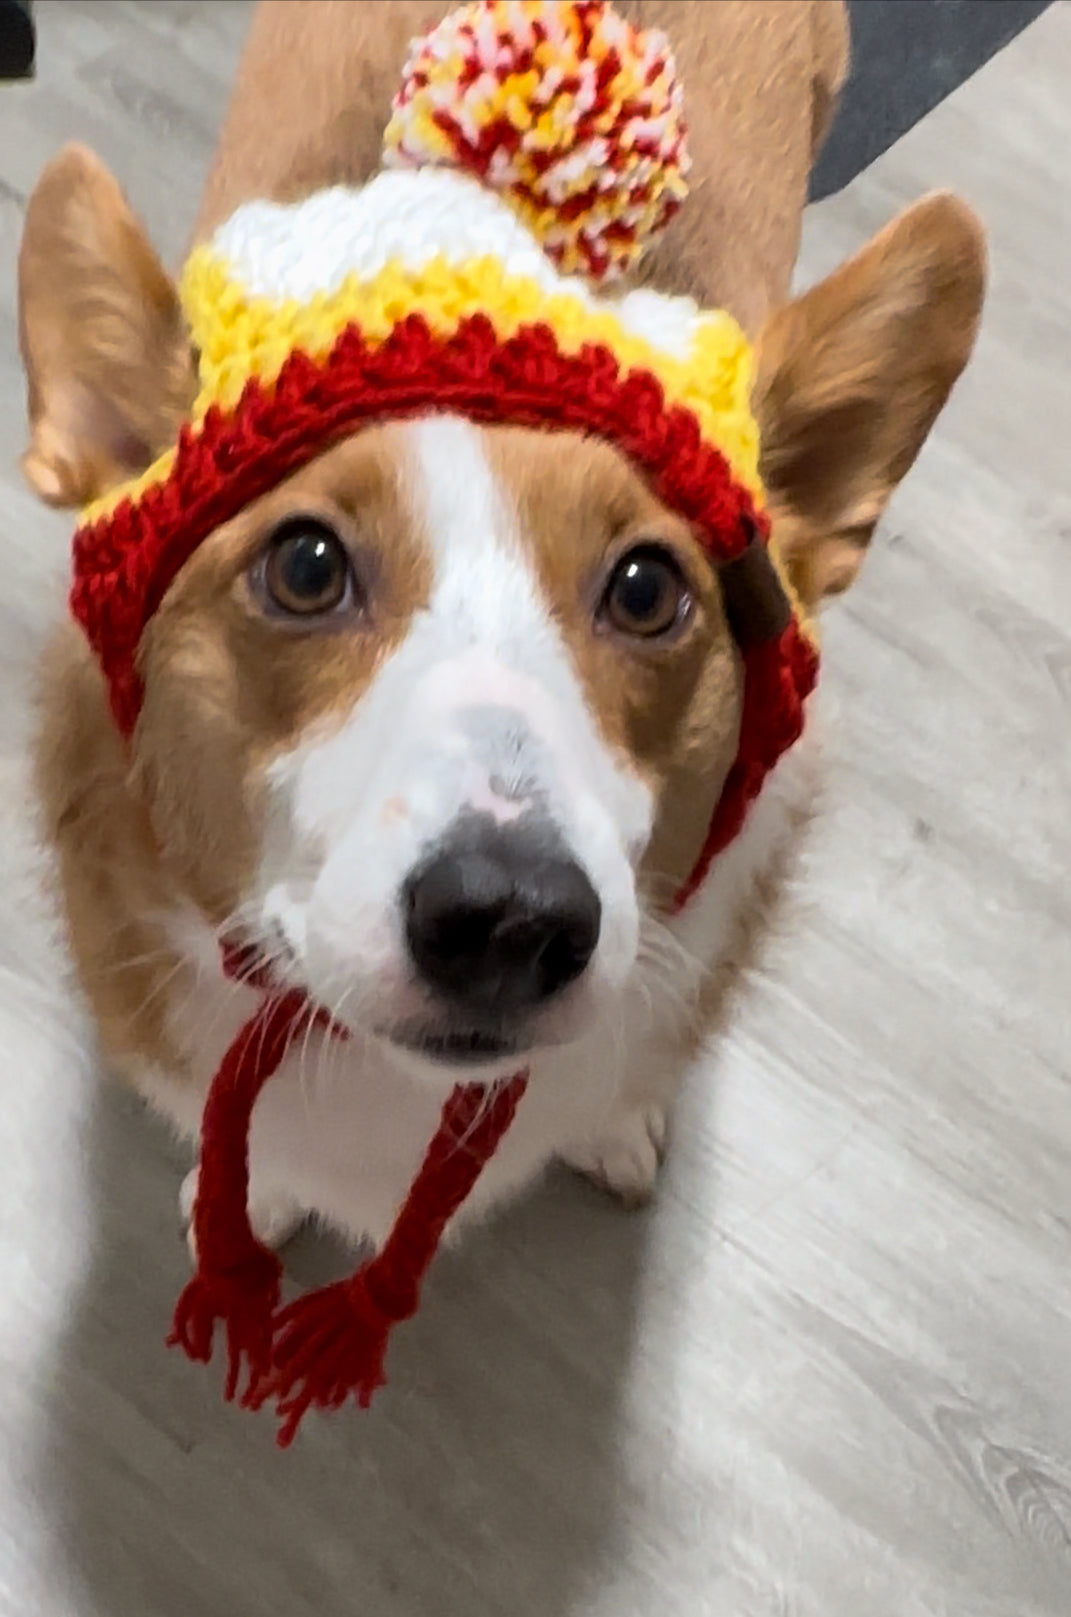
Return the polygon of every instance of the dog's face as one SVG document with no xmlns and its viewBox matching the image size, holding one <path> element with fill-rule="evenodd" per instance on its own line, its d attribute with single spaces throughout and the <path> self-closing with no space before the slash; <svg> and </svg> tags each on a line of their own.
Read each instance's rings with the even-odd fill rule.
<svg viewBox="0 0 1071 1617">
<path fill-rule="evenodd" d="M 135 769 L 161 843 L 213 918 L 247 936 L 343 1021 L 396 1043 L 424 1062 L 495 1064 L 615 1016 L 637 958 L 644 906 L 671 896 L 694 861 L 734 752 L 740 719 L 741 673 L 715 575 L 686 524 L 660 504 L 616 450 L 572 435 L 476 427 L 454 416 L 367 429 L 330 450 L 210 537 L 184 569 L 143 641 L 144 706 L 134 745 Z"/>
<path fill-rule="evenodd" d="M 350 1026 L 391 1041 L 427 1074 L 468 1064 L 490 1074 L 530 1050 L 618 1020 L 646 930 L 693 866 L 736 748 L 742 679 L 717 580 L 694 537 L 615 451 L 574 434 L 483 428 L 440 416 L 367 430 L 339 444 L 211 535 L 179 574 L 141 642 L 145 702 L 134 741 L 131 777 L 171 871 L 217 927 L 237 929 Z M 939 196 L 907 212 L 843 269 L 776 315 L 760 339 L 754 401 L 762 435 L 762 473 L 782 555 L 806 606 L 851 583 L 884 503 L 912 462 L 971 349 L 982 298 L 983 251 L 979 229 L 963 205 Z M 172 440 L 192 398 L 193 369 L 174 292 L 111 179 L 86 152 L 68 151 L 49 168 L 30 201 L 20 263 L 20 318 L 34 432 L 25 470 L 46 499 L 76 504 L 140 469 Z"/>
</svg>

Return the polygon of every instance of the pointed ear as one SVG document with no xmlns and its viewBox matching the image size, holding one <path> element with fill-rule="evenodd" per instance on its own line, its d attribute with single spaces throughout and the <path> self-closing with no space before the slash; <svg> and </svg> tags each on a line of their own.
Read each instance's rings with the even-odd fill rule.
<svg viewBox="0 0 1071 1617">
<path fill-rule="evenodd" d="M 760 337 L 754 401 L 761 432 L 761 467 L 777 538 L 795 586 L 807 605 L 845 589 L 855 578 L 875 526 L 889 498 L 914 461 L 972 350 L 984 296 L 985 246 L 982 228 L 969 207 L 948 194 L 935 194 L 906 211 L 838 271 L 773 316 Z"/>
<path fill-rule="evenodd" d="M 22 465 L 27 479 L 42 498 L 55 505 L 80 505 L 145 468 L 172 441 L 194 396 L 195 378 L 177 294 L 113 177 L 87 149 L 70 145 L 47 166 L 29 201 L 19 259 L 19 337 L 27 379 L 31 437 Z"/>
</svg>

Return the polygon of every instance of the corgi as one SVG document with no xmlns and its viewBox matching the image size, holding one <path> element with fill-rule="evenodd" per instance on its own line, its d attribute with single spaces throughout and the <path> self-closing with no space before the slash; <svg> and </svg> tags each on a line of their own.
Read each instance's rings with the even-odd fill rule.
<svg viewBox="0 0 1071 1617">
<path fill-rule="evenodd" d="M 713 990 L 729 982 L 814 794 L 819 766 L 811 719 L 681 909 L 672 902 L 694 873 L 741 736 L 744 681 L 727 592 L 690 525 L 616 445 L 590 432 L 484 420 L 447 410 L 360 423 L 221 522 L 180 568 L 137 647 L 140 711 L 128 736 L 115 724 L 106 680 L 76 625 L 58 630 L 42 671 L 37 783 L 73 955 L 110 1066 L 194 1142 L 209 1081 L 256 999 L 221 968 L 221 942 L 237 934 L 348 1033 L 344 1041 L 310 1028 L 260 1098 L 250 1138 L 250 1222 L 273 1248 L 311 1217 L 356 1241 L 383 1242 L 452 1086 L 528 1070 L 525 1104 L 463 1210 L 478 1218 L 563 1159 L 632 1205 L 652 1195 L 680 1077 L 708 1031 Z M 731 315 L 755 350 L 749 404 L 758 428 L 758 472 L 783 577 L 807 617 L 854 582 L 885 504 L 911 466 L 971 353 L 983 301 L 986 252 L 980 223 L 954 196 L 932 195 L 906 210 L 850 261 L 801 297 L 789 297 L 809 176 L 848 67 L 847 22 L 842 0 L 727 0 L 720 4 L 620 4 L 627 20 L 667 35 L 686 94 L 691 195 L 629 282 Z M 20 327 L 29 398 L 28 482 L 51 505 L 84 506 L 139 476 L 173 445 L 193 406 L 199 357 L 177 291 L 113 178 L 89 151 L 65 149 L 43 173 L 28 206 L 19 264 Z M 270 221 L 277 257 L 297 274 L 330 250 L 316 198 L 370 187 L 410 41 L 448 8 L 357 0 L 266 0 L 256 9 L 195 231 L 195 243 L 236 242 L 251 218 Z M 197 1190 L 195 1167 L 181 1197 L 187 1218 Z"/>
</svg>

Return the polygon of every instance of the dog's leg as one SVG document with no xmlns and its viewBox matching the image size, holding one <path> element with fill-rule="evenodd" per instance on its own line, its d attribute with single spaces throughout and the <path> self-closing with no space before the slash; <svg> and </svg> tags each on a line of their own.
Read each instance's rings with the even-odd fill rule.
<svg viewBox="0 0 1071 1617">
<path fill-rule="evenodd" d="M 252 1185 L 249 1201 L 249 1217 L 252 1230 L 257 1239 L 270 1250 L 281 1249 L 304 1222 L 306 1212 L 295 1199 L 278 1190 Z M 194 1168 L 186 1175 L 180 1190 L 179 1201 L 180 1213 L 192 1256 L 196 1258 L 192 1221 L 193 1209 L 197 1193 L 199 1169 Z"/>
<path fill-rule="evenodd" d="M 602 1134 L 589 1145 L 566 1155 L 567 1164 L 582 1173 L 598 1188 L 616 1197 L 627 1208 L 634 1209 L 646 1205 L 653 1196 L 659 1169 L 665 1155 L 668 1125 L 668 1108 L 659 1101 L 637 1101 L 627 1105 L 622 1104 L 609 1119 Z"/>
<path fill-rule="evenodd" d="M 670 1113 L 683 1072 L 676 1051 L 648 1046 L 644 1052 L 647 1061 L 634 1061 L 608 1116 L 591 1140 L 564 1152 L 564 1160 L 598 1187 L 619 1199 L 628 1209 L 644 1206 L 651 1200 L 667 1149 Z"/>
</svg>

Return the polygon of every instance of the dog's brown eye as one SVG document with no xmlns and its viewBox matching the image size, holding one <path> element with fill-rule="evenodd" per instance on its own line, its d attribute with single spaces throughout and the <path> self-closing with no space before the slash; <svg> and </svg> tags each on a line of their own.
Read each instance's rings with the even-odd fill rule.
<svg viewBox="0 0 1071 1617">
<path fill-rule="evenodd" d="M 353 594 L 353 576 L 349 555 L 343 543 L 327 525 L 314 519 L 302 518 L 289 521 L 273 535 L 264 559 L 263 572 L 264 587 L 272 604 L 289 615 L 310 616 L 333 612 L 349 602 Z"/>
<path fill-rule="evenodd" d="M 612 626 L 622 633 L 635 637 L 652 638 L 666 633 L 678 623 L 690 600 L 687 584 L 674 558 L 658 545 L 643 545 L 627 553 L 615 568 L 603 598 L 602 613 Z"/>
</svg>

